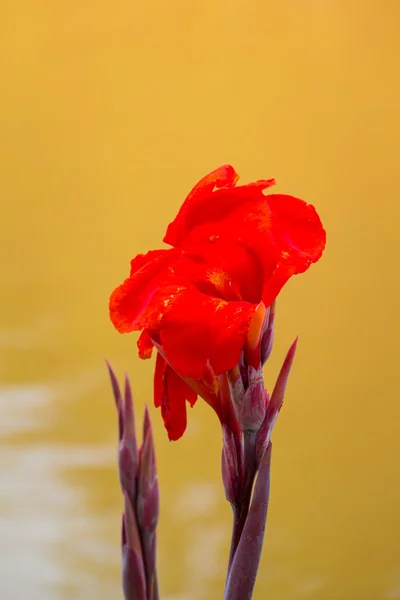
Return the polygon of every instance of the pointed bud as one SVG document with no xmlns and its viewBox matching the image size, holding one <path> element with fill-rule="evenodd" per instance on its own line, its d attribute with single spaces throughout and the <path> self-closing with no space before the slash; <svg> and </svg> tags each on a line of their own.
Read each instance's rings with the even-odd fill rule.
<svg viewBox="0 0 400 600">
<path fill-rule="evenodd" d="M 125 396 L 124 400 L 123 423 L 123 438 L 125 441 L 127 446 L 131 448 L 133 454 L 137 454 L 137 445 L 135 427 L 135 419 L 133 407 L 133 399 L 129 379 L 126 375 L 125 378 Z"/>
<path fill-rule="evenodd" d="M 134 500 L 136 491 L 136 485 L 138 466 L 138 457 L 133 454 L 131 450 L 126 444 L 124 438 L 120 443 L 118 453 L 118 462 L 120 483 L 122 490 L 128 494 L 132 501 Z"/>
<path fill-rule="evenodd" d="M 145 440 L 149 431 L 151 432 L 152 427 L 151 426 L 151 422 L 149 410 L 147 405 L 145 405 L 145 410 L 143 420 L 143 441 Z"/>
<path fill-rule="evenodd" d="M 117 378 L 111 366 L 107 360 L 105 360 L 108 369 L 112 387 L 115 402 L 118 413 L 118 422 L 119 436 L 119 440 L 121 440 L 123 431 L 123 411 L 124 411 L 122 394 L 121 393 Z"/>
<path fill-rule="evenodd" d="M 159 508 L 159 494 L 158 481 L 155 458 L 155 454 L 151 424 L 148 409 L 146 406 L 145 413 L 143 430 L 145 437 L 140 452 L 140 462 L 138 488 L 137 507 L 138 517 L 140 526 L 150 531 L 154 531 L 158 522 Z"/>
<path fill-rule="evenodd" d="M 156 534 L 155 532 L 158 521 L 159 513 L 159 489 L 154 446 L 151 423 L 149 412 L 146 405 L 143 423 L 143 443 L 139 452 L 139 474 L 137 500 L 136 504 L 138 523 L 141 531 L 144 559 L 146 567 L 147 586 L 149 591 L 149 599 L 153 598 L 157 588 L 156 563 Z"/>
<path fill-rule="evenodd" d="M 296 337 L 288 351 L 274 387 L 268 409 L 269 412 L 279 411 L 282 406 L 285 392 L 297 347 L 298 338 Z"/>
<path fill-rule="evenodd" d="M 267 403 L 267 408 L 264 420 L 257 434 L 256 441 L 256 452 L 258 462 L 260 461 L 270 441 L 271 435 L 279 412 L 282 406 L 290 372 L 293 362 L 297 346 L 297 341 L 297 337 L 289 349 L 277 379 L 273 392 L 270 399 Z"/>
<path fill-rule="evenodd" d="M 119 446 L 118 459 L 121 485 L 124 497 L 124 512 L 122 526 L 123 584 L 125 600 L 159 600 L 156 567 L 156 528 L 159 510 L 159 496 L 154 447 L 149 413 L 146 406 L 143 425 L 143 444 L 138 453 L 135 429 L 135 420 L 132 393 L 128 377 L 125 378 L 125 389 L 123 398 L 114 372 L 107 362 L 119 418 Z"/>
<path fill-rule="evenodd" d="M 129 380 L 126 376 L 125 383 L 125 393 L 122 414 L 122 437 L 120 441 L 118 453 L 118 460 L 120 480 L 122 489 L 127 492 L 133 503 L 136 494 L 136 484 L 138 473 L 138 469 L 139 459 L 136 438 L 135 427 L 135 421 L 133 407 L 133 400 Z"/>
<path fill-rule="evenodd" d="M 261 342 L 263 333 L 268 316 L 268 312 L 263 302 L 260 302 L 256 308 L 254 313 L 250 321 L 249 327 L 244 348 L 244 357 L 247 364 L 255 369 L 259 369 L 261 358 Z"/>
</svg>

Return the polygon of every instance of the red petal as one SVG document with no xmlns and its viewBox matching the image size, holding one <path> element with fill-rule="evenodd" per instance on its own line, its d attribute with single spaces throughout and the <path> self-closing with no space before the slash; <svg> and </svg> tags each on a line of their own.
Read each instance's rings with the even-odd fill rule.
<svg viewBox="0 0 400 600">
<path fill-rule="evenodd" d="M 293 266 L 291 271 L 289 267 L 284 267 L 281 265 L 279 265 L 269 278 L 265 281 L 262 296 L 262 300 L 266 307 L 269 307 L 276 298 L 283 287 L 294 273 L 294 269 Z"/>
<path fill-rule="evenodd" d="M 215 260 L 222 262 L 222 257 L 225 257 L 224 272 L 231 272 L 231 286 L 234 291 L 239 290 L 240 298 L 257 304 L 263 299 L 262 292 L 266 280 L 270 278 L 276 267 L 280 254 L 273 235 L 272 215 L 266 198 L 261 192 L 253 199 L 238 205 L 218 221 L 204 223 L 192 229 L 184 241 L 184 253 L 191 258 L 195 255 L 206 256 L 211 264 Z M 202 291 L 228 299 L 234 299 L 226 294 L 226 286 L 222 294 L 219 290 L 212 291 L 198 284 L 198 278 L 195 282 Z M 216 258 L 212 257 L 215 248 Z M 246 251 L 247 261 L 243 256 Z"/>
<path fill-rule="evenodd" d="M 268 307 L 291 276 L 306 271 L 311 264 L 319 260 L 325 247 L 326 239 L 326 234 L 319 217 L 314 207 L 295 197 L 284 195 L 272 195 L 267 197 L 268 204 L 270 208 L 272 217 L 272 228 L 275 246 L 279 254 L 276 261 L 276 266 L 272 274 L 264 280 L 263 297 L 264 302 Z"/>
<path fill-rule="evenodd" d="M 254 303 L 258 303 L 261 297 L 262 291 L 263 270 L 261 263 L 253 252 L 242 244 L 217 239 L 196 247 L 185 253 L 177 267 L 177 271 L 193 282 L 200 291 L 206 294 L 228 300 L 244 300 Z"/>
<path fill-rule="evenodd" d="M 296 273 L 304 272 L 312 263 L 317 261 L 321 256 L 326 243 L 326 234 L 319 217 L 314 207 L 300 199 L 286 195 L 271 195 L 266 197 L 271 211 L 274 238 L 280 249 L 280 253 L 284 261 L 292 263 Z"/>
<path fill-rule="evenodd" d="M 168 228 L 164 241 L 178 247 L 186 248 L 215 239 L 221 236 L 221 229 L 225 234 L 230 230 L 226 226 L 231 217 L 232 213 L 255 200 L 265 200 L 263 190 L 275 184 L 275 180 L 260 180 L 256 182 L 235 188 L 231 187 L 225 187 L 203 195 L 195 201 L 185 202 L 174 221 Z M 230 238 L 237 242 L 239 238 L 236 232 L 231 231 Z M 239 218 L 234 218 L 235 224 L 240 225 Z M 169 231 L 173 230 L 173 236 Z"/>
<path fill-rule="evenodd" d="M 155 292 L 158 288 L 163 277 L 167 276 L 167 269 L 176 259 L 181 253 L 174 249 L 167 250 L 152 251 L 144 255 L 140 255 L 131 261 L 133 272 L 131 276 L 125 280 L 123 284 L 116 288 L 111 295 L 109 304 L 110 316 L 111 320 L 116 328 L 121 334 L 135 330 L 140 330 L 144 325 L 143 320 Z M 145 260 L 147 256 L 150 260 Z M 139 266 L 138 270 L 133 270 Z"/>
<path fill-rule="evenodd" d="M 177 440 L 182 436 L 186 428 L 187 419 L 186 414 L 186 399 L 192 407 L 197 400 L 197 395 L 177 374 L 166 362 L 158 352 L 154 382 L 155 406 L 161 406 L 161 411 L 165 426 L 170 440 Z"/>
<path fill-rule="evenodd" d="M 255 309 L 255 305 L 245 302 L 227 302 L 218 298 L 211 297 L 194 290 L 187 289 L 176 301 L 161 322 L 160 331 L 161 343 L 167 360 L 181 376 L 189 378 L 199 378 L 203 377 L 208 359 L 216 375 L 232 368 L 238 363 L 244 344 L 251 317 Z"/>
<path fill-rule="evenodd" d="M 155 407 L 160 407 L 164 391 L 164 377 L 167 363 L 160 353 L 158 351 L 156 359 L 156 363 L 154 375 L 154 401 Z"/>
<path fill-rule="evenodd" d="M 201 179 L 191 191 L 180 209 L 176 218 L 168 227 L 167 232 L 164 238 L 164 242 L 175 246 L 179 246 L 179 241 L 184 234 L 188 224 L 193 220 L 193 213 L 196 213 L 199 208 L 202 213 L 203 211 L 204 200 L 209 198 L 215 188 L 230 188 L 234 186 L 239 176 L 231 165 L 225 165 L 216 169 Z"/>
<path fill-rule="evenodd" d="M 326 235 L 314 207 L 294 197 L 282 195 L 258 196 L 254 193 L 252 199 L 238 205 L 218 221 L 208 221 L 193 228 L 184 240 L 185 254 L 195 253 L 208 257 L 213 261 L 212 252 L 220 244 L 222 256 L 225 252 L 227 263 L 238 264 L 233 272 L 231 287 L 240 290 L 240 297 L 255 303 L 262 299 L 267 307 L 273 301 L 283 286 L 292 275 L 305 271 L 311 264 L 319 259 L 325 246 Z M 240 253 L 237 249 L 238 241 L 252 253 L 260 263 L 254 260 L 252 270 L 245 266 L 245 262 L 239 259 Z M 226 295 L 226 284 L 221 293 L 217 288 L 214 293 L 227 299 L 233 298 Z M 215 251 L 215 258 L 217 265 L 220 260 L 218 251 Z M 225 191 L 231 195 L 241 188 Z M 229 269 L 224 265 L 223 271 L 229 274 Z M 198 287 L 204 291 L 210 293 L 209 289 Z M 229 244 L 231 248 L 227 251 Z"/>
<path fill-rule="evenodd" d="M 272 229 L 272 215 L 265 195 L 263 191 L 275 183 L 274 179 L 258 181 L 244 186 L 220 189 L 201 197 L 201 202 L 187 204 L 186 211 L 180 212 L 174 222 L 179 223 L 179 235 L 173 240 L 167 236 L 164 240 L 178 244 L 188 255 L 210 256 L 210 263 L 215 262 L 217 253 L 232 265 L 238 262 L 232 279 L 235 287 L 240 289 L 240 297 L 255 303 L 261 301 L 262 280 L 270 276 L 275 269 L 279 253 L 275 245 Z M 214 294 L 229 299 L 234 298 L 226 294 L 226 285 L 222 293 Z M 238 260 L 240 254 L 247 252 L 247 261 Z M 245 264 L 252 264 L 250 269 Z"/>
<path fill-rule="evenodd" d="M 228 302 L 223 305 L 216 301 L 213 306 L 211 301 L 212 310 L 212 314 L 210 318 L 211 328 L 211 346 L 209 354 L 209 360 L 214 372 L 218 375 L 233 368 L 238 364 L 244 345 L 247 335 L 251 319 L 254 313 L 256 306 L 247 302 Z"/>
<path fill-rule="evenodd" d="M 255 369 L 259 369 L 261 358 L 261 344 L 266 323 L 269 314 L 263 302 L 261 302 L 256 308 L 250 321 L 244 349 L 244 356 L 247 364 L 251 366 Z"/>
<path fill-rule="evenodd" d="M 152 250 L 144 254 L 139 254 L 131 260 L 130 265 L 130 276 L 132 276 L 143 267 L 154 260 L 158 258 L 163 258 L 168 250 L 162 249 L 164 250 Z"/>
<path fill-rule="evenodd" d="M 146 329 L 140 335 L 137 342 L 139 353 L 140 358 L 147 359 L 151 357 L 153 348 L 153 343 L 151 338 Z"/>
</svg>

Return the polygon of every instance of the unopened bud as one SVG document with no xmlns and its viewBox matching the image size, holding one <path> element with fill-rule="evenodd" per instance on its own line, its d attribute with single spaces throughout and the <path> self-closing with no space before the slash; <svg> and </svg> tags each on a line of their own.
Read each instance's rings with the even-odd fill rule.
<svg viewBox="0 0 400 600">
<path fill-rule="evenodd" d="M 146 407 L 143 432 L 145 437 L 140 451 L 140 460 L 138 489 L 137 506 L 138 518 L 140 526 L 150 531 L 154 531 L 158 522 L 159 508 L 159 494 L 158 481 L 155 458 L 155 452 L 150 419 L 147 407 Z"/>
<path fill-rule="evenodd" d="M 263 375 L 261 367 L 256 369 L 250 366 L 248 370 L 248 387 L 244 394 L 243 400 L 239 411 L 238 412 L 237 417 L 243 431 L 248 431 L 257 432 L 264 420 L 266 411 L 266 397 L 265 393 Z"/>
<path fill-rule="evenodd" d="M 123 438 L 120 443 L 119 447 L 118 456 L 119 476 L 122 490 L 126 492 L 133 502 L 136 492 L 136 483 L 138 468 L 137 454 L 136 456 Z"/>
<path fill-rule="evenodd" d="M 123 420 L 124 402 L 116 376 L 111 366 L 107 360 L 105 360 L 108 369 L 112 387 L 115 402 L 118 414 L 118 422 L 119 436 L 119 440 L 121 440 L 123 432 Z"/>
<path fill-rule="evenodd" d="M 137 505 L 138 520 L 140 524 L 141 528 L 145 529 L 151 532 L 155 531 L 157 525 L 159 513 L 159 491 L 158 482 L 156 479 L 148 490 L 146 496 L 142 496 L 139 491 Z"/>
<path fill-rule="evenodd" d="M 264 420 L 256 436 L 256 450 L 257 460 L 260 461 L 269 444 L 272 432 L 280 410 L 282 406 L 285 392 L 290 372 L 293 362 L 297 345 L 297 337 L 289 349 L 277 379 L 275 386 L 270 399 L 267 403 L 267 407 Z"/>
</svg>

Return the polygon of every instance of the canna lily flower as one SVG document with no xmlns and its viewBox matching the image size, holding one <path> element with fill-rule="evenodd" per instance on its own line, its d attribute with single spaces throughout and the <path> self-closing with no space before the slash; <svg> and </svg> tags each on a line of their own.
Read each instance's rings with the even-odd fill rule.
<svg viewBox="0 0 400 600">
<path fill-rule="evenodd" d="M 199 394 L 213 407 L 224 426 L 233 431 L 238 427 L 237 414 L 230 400 L 232 389 L 238 384 L 242 385 L 241 367 L 251 368 L 255 377 L 271 349 L 274 300 L 291 276 L 305 271 L 320 258 L 325 246 L 326 235 L 315 208 L 302 200 L 288 195 L 263 193 L 275 183 L 274 179 L 262 180 L 237 187 L 238 175 L 232 166 L 226 164 L 207 175 L 190 192 L 174 220 L 168 227 L 163 241 L 171 247 L 138 255 L 131 262 L 130 276 L 111 293 L 109 306 L 111 321 L 120 333 L 141 331 L 138 343 L 140 358 L 149 358 L 154 347 L 157 351 L 154 385 L 155 404 L 160 407 L 169 438 L 176 441 L 186 430 L 186 402 L 193 406 Z M 262 403 L 268 403 L 261 386 Z M 261 424 L 266 409 L 258 416 Z"/>
</svg>

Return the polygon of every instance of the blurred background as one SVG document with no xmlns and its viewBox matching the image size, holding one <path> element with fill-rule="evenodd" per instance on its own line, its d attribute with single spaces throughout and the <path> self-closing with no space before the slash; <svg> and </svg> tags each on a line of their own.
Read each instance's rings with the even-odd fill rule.
<svg viewBox="0 0 400 600">
<path fill-rule="evenodd" d="M 116 468 L 116 417 L 104 362 L 107 356 L 120 376 L 130 373 L 139 416 L 146 401 L 152 405 L 152 361 L 140 362 L 136 355 L 136 335 L 119 336 L 108 321 L 108 294 L 127 274 L 132 256 L 158 246 L 187 192 L 203 175 L 223 163 L 232 163 L 245 181 L 275 176 L 279 192 L 297 195 L 316 205 L 329 235 L 323 259 L 306 274 L 291 281 L 278 298 L 275 350 L 265 372 L 267 385 L 272 386 L 285 353 L 296 334 L 301 337 L 284 407 L 273 437 L 272 491 L 267 537 L 254 599 L 395 600 L 400 598 L 399 503 L 400 412 L 398 394 L 399 278 L 400 4 L 393 0 L 359 0 L 177 1 L 95 0 L 4 0 L 0 8 L 1 87 L 0 102 L 0 599 L 75 600 L 122 598 L 120 582 L 120 493 Z M 158 412 L 152 407 L 162 497 L 158 562 L 162 597 L 166 600 L 213 600 L 222 596 L 232 517 L 220 483 L 220 431 L 214 414 L 202 401 L 190 412 L 188 432 L 178 443 L 169 443 Z"/>
</svg>

